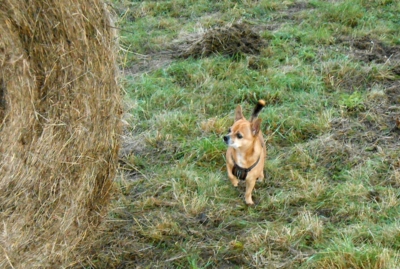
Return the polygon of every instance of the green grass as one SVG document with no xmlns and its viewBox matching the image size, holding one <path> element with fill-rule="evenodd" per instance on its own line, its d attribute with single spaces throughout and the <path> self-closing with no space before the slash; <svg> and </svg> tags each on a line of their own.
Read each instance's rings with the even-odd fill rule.
<svg viewBox="0 0 400 269">
<path fill-rule="evenodd" d="M 380 58 L 380 51 L 369 48 L 361 50 L 354 45 L 366 37 L 399 53 L 399 2 L 390 0 L 288 1 L 129 1 L 115 0 L 110 3 L 116 9 L 120 30 L 122 80 L 126 94 L 126 121 L 124 141 L 136 143 L 129 153 L 121 157 L 121 171 L 116 181 L 116 192 L 109 216 L 86 267 L 96 268 L 397 268 L 400 261 L 400 212 L 398 191 L 400 186 L 399 133 L 394 119 L 399 117 L 399 101 L 389 91 L 399 80 L 399 75 L 392 71 L 400 59 L 394 52 L 392 59 Z M 247 116 L 260 98 L 266 100 L 267 106 L 260 115 L 268 150 L 265 181 L 257 183 L 254 195 L 256 205 L 250 208 L 244 204 L 244 186 L 233 188 L 227 178 L 225 167 L 225 147 L 222 138 L 232 123 L 234 108 L 241 103 Z M 204 58 L 177 59 L 172 53 L 186 36 L 231 23 L 241 19 L 258 32 L 268 44 L 256 55 L 239 54 L 234 57 L 215 55 Z M 377 56 L 381 61 L 369 60 L 368 55 Z"/>
</svg>

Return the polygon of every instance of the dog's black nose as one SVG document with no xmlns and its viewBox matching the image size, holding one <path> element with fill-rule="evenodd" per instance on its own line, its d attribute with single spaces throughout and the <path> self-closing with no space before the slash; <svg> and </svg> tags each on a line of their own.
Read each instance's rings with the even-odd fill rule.
<svg viewBox="0 0 400 269">
<path fill-rule="evenodd" d="M 223 138 L 226 143 L 229 139 L 229 136 L 224 136 Z"/>
</svg>

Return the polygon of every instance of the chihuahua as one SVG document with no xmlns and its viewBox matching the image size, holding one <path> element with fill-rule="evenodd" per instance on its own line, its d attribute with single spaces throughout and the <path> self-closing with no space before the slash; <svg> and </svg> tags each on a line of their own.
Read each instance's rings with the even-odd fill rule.
<svg viewBox="0 0 400 269">
<path fill-rule="evenodd" d="M 238 186 L 239 180 L 245 180 L 246 184 L 245 199 L 246 204 L 253 205 L 252 194 L 256 181 L 264 179 L 264 163 L 266 156 L 266 147 L 260 127 L 261 125 L 261 119 L 258 119 L 258 115 L 265 105 L 265 100 L 259 100 L 253 111 L 250 121 L 246 120 L 243 115 L 241 106 L 239 104 L 235 111 L 235 122 L 229 129 L 229 133 L 223 137 L 224 141 L 228 146 L 226 154 L 226 164 L 228 176 L 234 187 Z"/>
</svg>

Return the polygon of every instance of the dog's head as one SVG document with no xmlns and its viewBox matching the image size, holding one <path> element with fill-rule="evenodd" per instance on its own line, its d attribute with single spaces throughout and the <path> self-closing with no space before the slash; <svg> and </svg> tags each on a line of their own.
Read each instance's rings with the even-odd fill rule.
<svg viewBox="0 0 400 269">
<path fill-rule="evenodd" d="M 262 107 L 266 104 L 259 102 L 256 107 L 253 113 L 251 121 L 246 120 L 242 113 L 242 109 L 240 105 L 238 105 L 235 111 L 235 121 L 233 125 L 229 129 L 228 134 L 223 137 L 225 143 L 230 147 L 237 149 L 246 149 L 253 146 L 254 142 L 258 135 L 260 130 L 261 123 L 261 119 L 256 119 L 257 116 Z M 261 108 L 257 108 L 259 104 L 261 104 Z"/>
</svg>

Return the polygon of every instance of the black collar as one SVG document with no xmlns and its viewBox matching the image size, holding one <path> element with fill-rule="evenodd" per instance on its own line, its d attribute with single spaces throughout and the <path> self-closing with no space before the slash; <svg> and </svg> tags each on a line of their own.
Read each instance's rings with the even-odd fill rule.
<svg viewBox="0 0 400 269">
<path fill-rule="evenodd" d="M 238 165 L 235 161 L 232 154 L 231 156 L 234 164 L 234 166 L 232 170 L 233 175 L 237 177 L 237 178 L 241 180 L 245 180 L 247 176 L 248 172 L 250 172 L 258 163 L 260 159 L 260 155 L 259 157 L 255 163 L 248 168 L 243 168 Z"/>
</svg>

